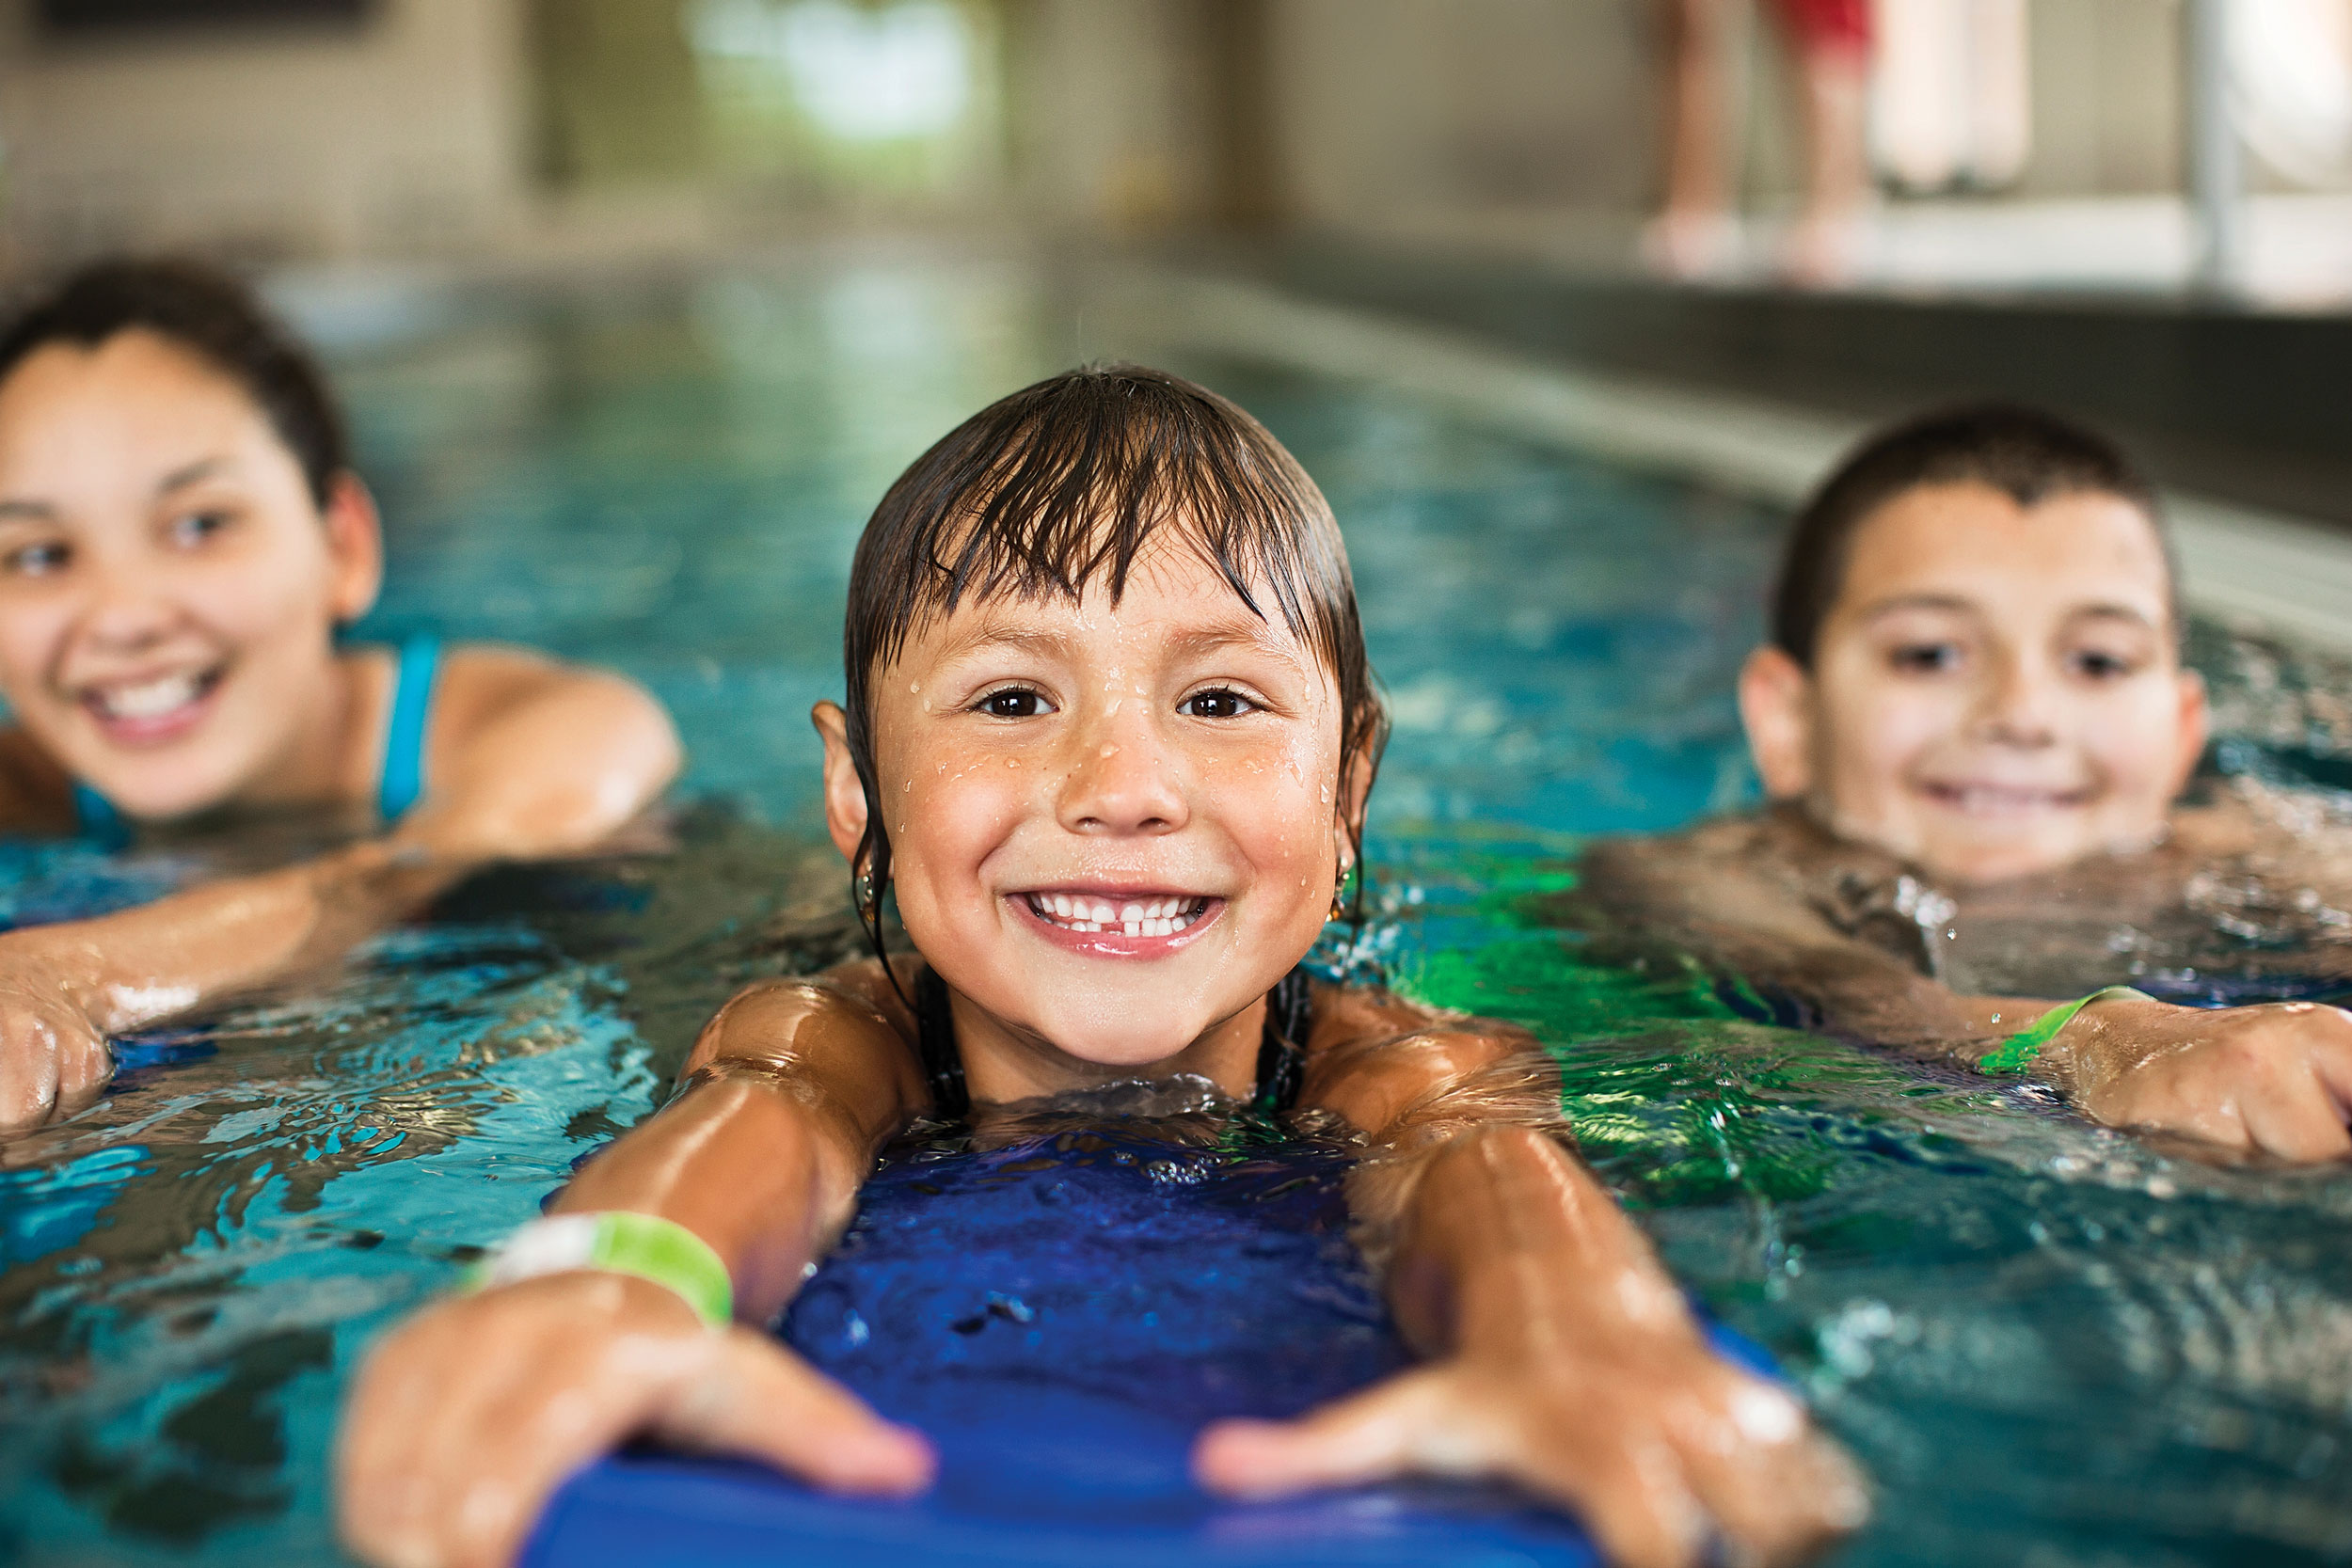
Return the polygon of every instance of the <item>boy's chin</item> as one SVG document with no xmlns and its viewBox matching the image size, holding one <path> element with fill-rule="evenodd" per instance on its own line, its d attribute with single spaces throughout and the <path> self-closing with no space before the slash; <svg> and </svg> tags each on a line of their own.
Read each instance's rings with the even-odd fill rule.
<svg viewBox="0 0 2352 1568">
<path fill-rule="evenodd" d="M 2073 825 L 2048 824 L 2037 831 L 2010 833 L 1926 833 L 1918 852 L 1909 858 L 1937 880 L 1966 884 L 1986 884 L 2058 871 L 2101 849 L 2090 833 Z"/>
</svg>

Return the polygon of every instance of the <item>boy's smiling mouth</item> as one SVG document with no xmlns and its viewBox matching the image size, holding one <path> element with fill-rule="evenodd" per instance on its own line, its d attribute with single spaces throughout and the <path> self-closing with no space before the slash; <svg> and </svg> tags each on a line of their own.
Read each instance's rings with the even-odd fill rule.
<svg viewBox="0 0 2352 1568">
<path fill-rule="evenodd" d="M 1190 935 L 1221 908 L 1225 900 L 1212 896 L 1161 892 L 1090 890 L 1038 890 L 1009 895 L 1009 899 L 1042 926 L 1059 935 L 1126 939 L 1119 943 L 1123 950 L 1128 941 L 1164 941 Z"/>
<path fill-rule="evenodd" d="M 2045 787 L 1962 781 L 1925 781 L 1920 791 L 1937 804 L 1964 815 L 1979 816 L 2008 816 L 2042 812 L 2077 809 L 2089 803 L 2092 792 L 2086 788 Z"/>
</svg>

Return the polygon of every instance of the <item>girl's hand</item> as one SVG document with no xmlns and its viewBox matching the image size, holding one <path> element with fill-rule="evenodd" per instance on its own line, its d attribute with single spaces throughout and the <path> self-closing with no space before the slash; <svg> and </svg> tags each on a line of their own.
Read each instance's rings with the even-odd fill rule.
<svg viewBox="0 0 2352 1568">
<path fill-rule="evenodd" d="M 714 1333 L 673 1292 L 629 1275 L 580 1271 L 550 1275 L 442 1302 L 408 1321 L 378 1345 L 362 1368 L 344 1415 L 337 1459 L 341 1530 L 353 1552 L 386 1568 L 501 1568 L 516 1558 L 548 1497 L 572 1472 L 635 1433 L 686 1448 L 758 1458 L 828 1489 L 898 1496 L 927 1486 L 935 1462 L 923 1437 L 887 1422 L 763 1334 L 739 1325 Z"/>
<path fill-rule="evenodd" d="M 2108 1126 L 2188 1134 L 2228 1156 L 2256 1155 L 2298 1162 L 2339 1160 L 2352 1154 L 2352 1013 L 2331 1006 L 2301 1002 L 2209 1010 L 2118 996 L 2087 1006 L 2046 1046 L 2038 1070 L 2088 1117 Z"/>
<path fill-rule="evenodd" d="M 0 1132 L 37 1124 L 57 1108 L 97 1093 L 111 1077 L 112 1058 L 105 1036 L 66 989 L 36 977 L 0 977 Z"/>
<path fill-rule="evenodd" d="M 1610 1561 L 1630 1568 L 1682 1568 L 1700 1560 L 1711 1527 L 1726 1542 L 1735 1563 L 1777 1564 L 1800 1561 L 1860 1523 L 1868 1511 L 1863 1482 L 1839 1448 L 1814 1431 L 1794 1397 L 1719 1358 L 1691 1332 L 1629 1338 L 1613 1354 L 1605 1344 L 1457 1356 L 1415 1369 L 1292 1423 L 1226 1420 L 1204 1432 L 1194 1456 L 1202 1484 L 1224 1494 L 1262 1497 L 1417 1474 L 1505 1479 L 1577 1513 Z"/>
</svg>

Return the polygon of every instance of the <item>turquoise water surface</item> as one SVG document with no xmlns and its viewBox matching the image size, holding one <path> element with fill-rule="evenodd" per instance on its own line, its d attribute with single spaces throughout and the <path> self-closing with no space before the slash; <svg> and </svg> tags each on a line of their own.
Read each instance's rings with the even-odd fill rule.
<svg viewBox="0 0 2352 1568">
<path fill-rule="evenodd" d="M 73 1118 L 0 1143 L 0 1557 L 28 1562 L 332 1562 L 324 1460 L 340 1387 L 363 1345 L 535 1207 L 576 1158 L 649 1111 L 706 1013 L 745 978 L 824 963 L 849 951 L 840 868 L 815 836 L 810 703 L 838 693 L 839 600 L 855 533 L 886 483 L 926 444 L 993 396 L 1124 342 L 1063 285 L 1021 266 L 869 263 L 739 274 L 633 291 L 470 297 L 439 319 L 337 351 L 337 369 L 392 531 L 391 579 L 373 628 L 523 641 L 630 672 L 672 705 L 691 752 L 672 854 L 485 878 L 309 991 L 130 1044 L 114 1093 Z M 1258 411 L 1325 485 L 1347 532 L 1397 734 L 1374 803 L 1375 952 L 1424 996 L 1526 1020 L 1558 1051 L 1587 1151 L 1632 1202 L 1679 1273 L 1731 1325 L 1773 1349 L 1876 1478 L 1881 1513 L 1846 1561 L 2072 1564 L 2342 1560 L 2352 1549 L 2352 1183 L 2340 1173 L 2215 1172 L 2077 1125 L 2030 1092 L 1906 1068 L 1738 1018 L 1686 967 L 1607 968 L 1545 913 L 1579 836 L 1671 827 L 1749 796 L 1729 680 L 1754 635 L 1777 519 L 1751 504 L 1595 465 L 1463 424 L 1408 398 L 1172 350 L 1168 358 Z M 2236 766 L 2321 772 L 2342 750 L 2293 700 L 2339 677 L 2206 632 L 2198 644 L 2233 715 Z M 144 896 L 202 871 L 202 848 L 107 859 L 70 846 L 0 848 L 0 917 L 29 923 Z"/>
</svg>

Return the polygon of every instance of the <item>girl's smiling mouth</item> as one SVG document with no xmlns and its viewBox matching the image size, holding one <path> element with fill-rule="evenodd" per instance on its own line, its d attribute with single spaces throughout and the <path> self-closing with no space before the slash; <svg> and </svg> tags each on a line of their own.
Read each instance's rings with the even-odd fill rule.
<svg viewBox="0 0 2352 1568">
<path fill-rule="evenodd" d="M 178 672 L 138 679 L 84 686 L 77 694 L 77 701 L 110 741 L 126 746 L 153 745 L 178 737 L 201 720 L 226 671 L 226 665 L 207 669 Z"/>
<path fill-rule="evenodd" d="M 1060 944 L 1085 951 L 1134 955 L 1170 951 L 1186 944 L 1223 911 L 1227 901 L 1220 897 L 1159 891 L 1055 889 L 1009 894 L 1007 901 Z"/>
</svg>

